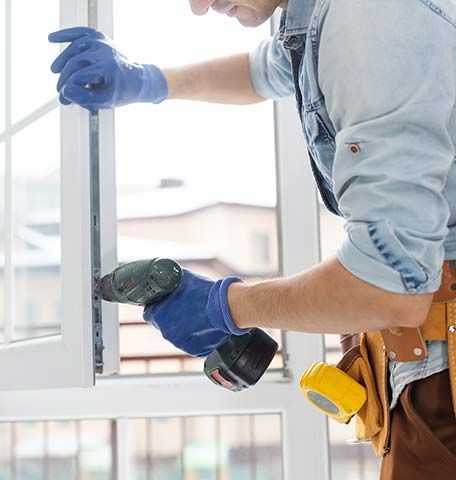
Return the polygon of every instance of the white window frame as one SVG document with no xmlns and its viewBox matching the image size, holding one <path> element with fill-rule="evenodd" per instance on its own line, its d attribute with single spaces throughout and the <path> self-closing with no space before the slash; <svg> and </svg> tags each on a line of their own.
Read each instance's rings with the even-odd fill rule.
<svg viewBox="0 0 456 480">
<path fill-rule="evenodd" d="M 60 334 L 42 338 L 17 341 L 13 339 L 14 306 L 13 262 L 12 258 L 14 235 L 13 219 L 12 164 L 13 160 L 11 146 L 12 137 L 58 107 L 57 99 L 48 102 L 15 124 L 11 120 L 11 73 L 7 73 L 5 90 L 6 120 L 1 140 L 5 142 L 5 222 L 6 226 L 5 245 L 5 319 L 9 319 L 5 326 L 5 343 L 0 345 L 0 389 L 31 389 L 93 386 L 95 381 L 95 370 L 102 372 L 104 367 L 94 365 L 94 318 L 92 308 L 93 298 L 92 231 L 93 221 L 89 194 L 93 180 L 88 155 L 90 144 L 88 112 L 73 106 L 60 109 L 61 163 L 61 299 L 63 313 Z M 118 370 L 119 356 L 118 344 L 111 340 L 116 338 L 117 327 L 116 308 L 107 305 L 103 307 L 106 329 L 111 338 L 108 349 L 103 352 L 105 367 L 104 371 L 109 373 Z M 60 1 L 60 20 L 62 26 L 88 23 L 88 6 L 86 0 Z M 115 208 L 108 213 L 104 207 L 102 220 L 108 234 L 102 238 L 104 253 L 103 266 L 110 270 L 116 262 L 115 246 L 111 245 L 114 235 L 108 225 L 115 225 Z M 113 164 L 113 149 L 105 148 L 99 155 L 102 160 L 103 180 L 101 187 L 107 201 L 111 200 L 107 191 L 112 192 L 115 185 L 113 176 L 107 174 Z M 11 72 L 12 59 L 10 49 L 12 0 L 6 0 L 6 72 Z M 103 117 L 105 137 L 110 128 L 113 132 L 112 114 L 106 113 Z"/>
<path fill-rule="evenodd" d="M 307 404 L 299 389 L 299 379 L 303 370 L 312 363 L 324 359 L 324 336 L 288 332 L 284 335 L 286 356 L 284 371 L 267 373 L 257 386 L 241 393 L 232 393 L 216 387 L 201 375 L 149 377 L 134 378 L 110 377 L 98 379 L 95 388 L 60 389 L 52 391 L 33 391 L 33 398 L 24 392 L 0 392 L 0 421 L 28 421 L 78 419 L 118 419 L 117 445 L 122 445 L 126 418 L 169 417 L 274 413 L 282 416 L 283 480 L 295 480 L 302 478 L 330 480 L 328 429 L 326 417 Z M 309 165 L 307 154 L 293 99 L 289 98 L 275 103 L 274 111 L 276 139 L 280 256 L 283 275 L 290 275 L 306 269 L 319 262 L 320 255 L 318 202 L 316 189 Z M 112 116 L 99 131 L 111 162 L 113 157 Z M 120 450 L 114 470 L 119 474 L 117 480 L 129 479 L 128 464 Z M 101 169 L 103 195 L 113 198 L 116 192 L 109 191 L 110 182 L 103 183 L 106 178 L 113 178 L 108 162 Z M 112 19 L 112 2 L 107 0 L 99 3 L 98 14 L 99 19 Z M 109 219 L 107 227 L 112 229 Z M 108 261 L 112 263 L 112 254 Z"/>
</svg>

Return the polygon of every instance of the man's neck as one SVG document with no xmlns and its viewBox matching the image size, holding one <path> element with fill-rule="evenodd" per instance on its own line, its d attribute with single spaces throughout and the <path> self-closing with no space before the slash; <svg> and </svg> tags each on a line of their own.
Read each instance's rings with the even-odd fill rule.
<svg viewBox="0 0 456 480">
<path fill-rule="evenodd" d="M 286 10 L 288 6 L 288 0 L 284 0 L 279 6 L 280 8 L 281 6 L 281 8 Z"/>
</svg>

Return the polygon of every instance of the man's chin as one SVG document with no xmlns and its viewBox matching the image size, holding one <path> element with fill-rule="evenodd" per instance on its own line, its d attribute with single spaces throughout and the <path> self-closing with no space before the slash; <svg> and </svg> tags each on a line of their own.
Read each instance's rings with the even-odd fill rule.
<svg viewBox="0 0 456 480">
<path fill-rule="evenodd" d="M 235 15 L 235 17 L 242 26 L 252 28 L 260 26 L 262 24 L 267 21 L 269 17 L 263 18 L 259 18 L 254 15 L 244 15 L 243 16 L 241 12 L 239 14 Z"/>
</svg>

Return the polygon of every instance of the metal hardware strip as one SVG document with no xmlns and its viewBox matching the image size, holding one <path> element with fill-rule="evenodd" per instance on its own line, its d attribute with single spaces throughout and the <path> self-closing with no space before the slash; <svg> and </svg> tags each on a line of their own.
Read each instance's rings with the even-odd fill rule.
<svg viewBox="0 0 456 480">
<path fill-rule="evenodd" d="M 102 374 L 104 365 L 103 356 L 104 345 L 103 344 L 103 332 L 101 300 L 97 292 L 97 287 L 101 273 L 101 243 L 100 220 L 100 160 L 99 137 L 99 115 L 98 111 L 90 111 L 90 197 L 91 233 L 91 257 L 92 279 L 92 309 L 94 353 L 95 370 L 97 374 Z M 93 28 L 97 28 L 98 20 L 98 0 L 88 0 L 88 25 Z"/>
</svg>

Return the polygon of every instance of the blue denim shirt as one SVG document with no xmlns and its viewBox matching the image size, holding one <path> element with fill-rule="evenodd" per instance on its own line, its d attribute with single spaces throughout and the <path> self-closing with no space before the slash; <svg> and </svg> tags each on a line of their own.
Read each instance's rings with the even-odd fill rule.
<svg viewBox="0 0 456 480">
<path fill-rule="evenodd" d="M 346 239 L 337 251 L 337 259 L 355 276 L 382 289 L 403 294 L 434 293 L 440 286 L 443 259 L 456 259 L 456 169 L 455 164 L 456 124 L 456 3 L 452 0 L 388 0 L 368 2 L 362 0 L 289 0 L 288 11 L 284 14 L 281 27 L 273 37 L 262 42 L 250 55 L 250 74 L 254 88 L 262 97 L 275 99 L 295 93 L 316 181 L 326 206 L 345 219 Z M 390 362 L 393 409 L 400 392 L 407 383 L 448 368 L 447 352 L 441 342 L 429 342 L 429 354 L 426 360 L 410 363 Z"/>
</svg>

